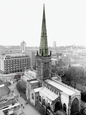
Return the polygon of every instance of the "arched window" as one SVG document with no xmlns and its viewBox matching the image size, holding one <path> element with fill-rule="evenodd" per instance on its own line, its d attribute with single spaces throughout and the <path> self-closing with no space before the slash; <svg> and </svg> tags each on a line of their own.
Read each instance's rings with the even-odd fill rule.
<svg viewBox="0 0 86 115">
<path fill-rule="evenodd" d="M 39 96 L 39 100 L 41 103 L 41 96 Z"/>
<path fill-rule="evenodd" d="M 45 99 L 43 99 L 42 104 L 45 105 Z"/>
<path fill-rule="evenodd" d="M 32 98 L 34 101 L 34 96 L 32 92 Z"/>
<path fill-rule="evenodd" d="M 75 98 L 72 103 L 71 110 L 71 114 L 78 113 L 79 111 L 79 100 L 76 98 Z"/>
<path fill-rule="evenodd" d="M 63 105 L 63 109 L 66 113 L 66 107 L 67 109 L 65 102 Z"/>
<path fill-rule="evenodd" d="M 56 93 L 57 94 L 59 94 L 57 90 Z"/>
<path fill-rule="evenodd" d="M 51 108 L 50 107 L 50 103 L 48 103 L 47 108 L 48 109 L 50 110 Z"/>
<path fill-rule="evenodd" d="M 54 112 L 56 112 L 58 110 L 62 109 L 62 105 L 60 101 L 57 101 L 55 104 Z"/>
</svg>

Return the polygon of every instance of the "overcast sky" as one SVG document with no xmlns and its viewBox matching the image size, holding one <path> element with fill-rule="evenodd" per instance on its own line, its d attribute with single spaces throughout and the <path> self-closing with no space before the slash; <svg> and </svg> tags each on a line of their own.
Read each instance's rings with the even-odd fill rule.
<svg viewBox="0 0 86 115">
<path fill-rule="evenodd" d="M 23 40 L 25 41 L 27 46 L 39 46 L 40 42 L 41 30 L 42 21 L 43 7 L 43 2 L 45 5 L 46 21 L 47 29 L 48 46 L 53 46 L 53 41 L 56 41 L 57 45 L 57 46 L 74 45 L 82 45 L 86 46 L 86 0 L 0 0 L 0 45 L 20 45 L 20 44 Z"/>
</svg>

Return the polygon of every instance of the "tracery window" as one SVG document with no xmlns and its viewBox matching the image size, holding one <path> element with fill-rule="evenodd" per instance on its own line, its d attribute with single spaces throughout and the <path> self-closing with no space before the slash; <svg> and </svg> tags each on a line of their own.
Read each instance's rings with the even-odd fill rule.
<svg viewBox="0 0 86 115">
<path fill-rule="evenodd" d="M 41 96 L 39 96 L 39 100 L 41 103 Z"/>
<path fill-rule="evenodd" d="M 34 94 L 32 92 L 32 98 L 34 101 Z"/>
</svg>

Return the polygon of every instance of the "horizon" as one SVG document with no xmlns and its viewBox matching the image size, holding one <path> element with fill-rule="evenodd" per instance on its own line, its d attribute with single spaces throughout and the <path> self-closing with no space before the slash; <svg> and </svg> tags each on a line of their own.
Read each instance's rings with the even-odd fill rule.
<svg viewBox="0 0 86 115">
<path fill-rule="evenodd" d="M 72 46 L 72 47 L 86 47 L 85 45 L 74 45 L 74 44 L 71 44 L 71 45 L 60 45 L 60 46 L 58 46 L 56 45 L 56 47 L 71 47 Z M 16 46 L 20 46 L 20 44 L 15 44 L 15 45 L 12 45 L 12 44 L 11 45 L 2 45 L 1 43 L 0 46 L 2 46 L 2 47 L 16 47 Z M 26 47 L 40 47 L 40 45 L 39 46 L 27 46 L 27 44 L 26 44 Z M 53 47 L 53 45 L 52 46 L 48 46 L 48 47 Z M 25 42 L 26 43 L 26 42 Z"/>
<path fill-rule="evenodd" d="M 77 0 L 67 1 L 69 0 L 64 1 L 60 1 L 54 0 L 49 1 L 49 2 L 45 0 L 36 0 L 38 1 L 32 0 L 25 0 L 27 1 L 20 0 L 10 1 L 2 0 L 4 1 L 0 1 L 0 16 L 1 14 L 0 22 L 0 45 L 5 46 L 15 46 L 20 45 L 21 42 L 24 41 L 26 42 L 26 46 L 29 47 L 38 47 L 40 46 L 41 30 L 42 23 L 43 9 L 43 4 L 45 4 L 45 8 L 46 24 L 47 32 L 48 46 L 51 47 L 53 46 L 53 42 L 56 41 L 57 47 L 62 46 L 69 46 L 73 45 L 78 46 L 82 46 L 86 47 L 86 5 L 86 1 L 84 0 L 83 1 Z"/>
</svg>

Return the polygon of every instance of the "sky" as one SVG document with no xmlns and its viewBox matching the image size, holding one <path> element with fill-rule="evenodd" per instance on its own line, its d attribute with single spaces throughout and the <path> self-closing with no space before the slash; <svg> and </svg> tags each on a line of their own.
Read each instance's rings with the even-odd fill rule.
<svg viewBox="0 0 86 115">
<path fill-rule="evenodd" d="M 21 42 L 24 41 L 26 42 L 26 46 L 39 46 L 40 44 L 41 32 L 42 20 L 43 8 L 43 4 L 45 4 L 46 23 L 47 28 L 47 32 L 48 46 L 53 46 L 53 41 L 56 41 L 57 46 L 75 45 L 79 45 L 86 46 L 86 0 L 0 0 L 0 45 L 6 45 L 4 46 L 13 45 L 20 45 Z"/>
</svg>

